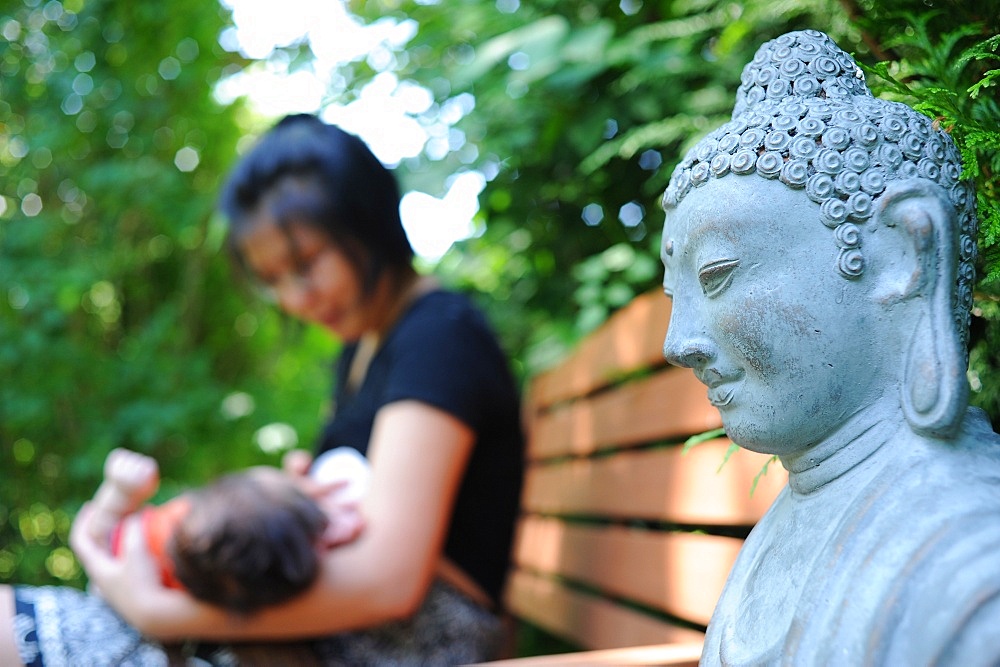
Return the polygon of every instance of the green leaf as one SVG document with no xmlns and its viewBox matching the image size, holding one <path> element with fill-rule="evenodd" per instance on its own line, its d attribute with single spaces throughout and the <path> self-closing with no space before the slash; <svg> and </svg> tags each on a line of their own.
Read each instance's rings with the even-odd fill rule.
<svg viewBox="0 0 1000 667">
<path fill-rule="evenodd" d="M 716 439 L 725 435 L 725 430 L 722 428 L 718 428 L 689 437 L 685 442 L 682 448 L 682 454 L 686 453 L 692 448 L 698 445 L 711 440 Z M 726 458 L 728 459 L 728 453 Z"/>
<path fill-rule="evenodd" d="M 759 481 L 767 472 L 770 465 L 778 460 L 778 456 L 771 456 L 764 464 L 755 476 L 752 482 L 750 493 L 751 497 L 752 497 L 758 485 Z"/>
</svg>

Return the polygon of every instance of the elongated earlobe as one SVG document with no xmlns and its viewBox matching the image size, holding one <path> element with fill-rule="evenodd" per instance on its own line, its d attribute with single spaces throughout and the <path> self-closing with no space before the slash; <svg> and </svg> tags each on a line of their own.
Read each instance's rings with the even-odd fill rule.
<svg viewBox="0 0 1000 667">
<path fill-rule="evenodd" d="M 964 338 L 957 329 L 955 314 L 958 253 L 958 229 L 953 208 L 942 190 L 935 184 L 921 178 L 894 183 L 880 199 L 879 223 L 903 232 L 918 260 L 905 294 L 899 294 L 902 300 L 917 299 L 919 304 L 914 330 L 905 354 L 905 365 L 900 398 L 904 415 L 914 432 L 931 437 L 948 438 L 956 435 L 967 406 L 966 354 L 963 345 Z"/>
</svg>

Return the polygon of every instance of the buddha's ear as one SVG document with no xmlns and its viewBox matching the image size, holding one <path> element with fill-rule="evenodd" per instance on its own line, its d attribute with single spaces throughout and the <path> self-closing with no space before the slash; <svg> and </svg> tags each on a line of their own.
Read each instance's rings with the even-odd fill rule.
<svg viewBox="0 0 1000 667">
<path fill-rule="evenodd" d="M 966 355 L 954 313 L 955 290 L 958 259 L 958 228 L 955 211 L 945 192 L 938 185 L 923 179 L 909 179 L 891 184 L 878 200 L 875 235 L 881 234 L 893 252 L 880 254 L 881 271 L 876 271 L 875 295 L 888 309 L 907 301 L 914 307 L 901 309 L 913 315 L 913 332 L 900 331 L 911 338 L 905 347 L 901 402 L 906 419 L 916 433 L 945 439 L 956 434 L 967 405 Z"/>
</svg>

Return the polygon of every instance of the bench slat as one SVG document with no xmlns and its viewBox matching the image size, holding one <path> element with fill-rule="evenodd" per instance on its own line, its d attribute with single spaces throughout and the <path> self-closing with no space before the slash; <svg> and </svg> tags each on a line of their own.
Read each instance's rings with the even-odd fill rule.
<svg viewBox="0 0 1000 667">
<path fill-rule="evenodd" d="M 700 642 L 705 637 L 699 632 L 671 625 L 641 613 L 566 587 L 551 579 L 523 571 L 512 573 L 507 589 L 506 602 L 510 610 L 519 617 L 589 649 L 608 649 L 651 644 Z"/>
<path fill-rule="evenodd" d="M 530 415 L 528 457 L 535 460 L 570 454 L 578 455 L 587 454 L 611 445 L 632 445 L 664 439 L 677 439 L 721 427 L 720 412 L 709 403 L 706 390 L 689 369 L 668 367 L 649 377 L 618 387 L 613 391 L 554 408 L 550 413 Z"/>
<path fill-rule="evenodd" d="M 606 517 L 614 519 L 640 519 L 692 525 L 753 525 L 763 514 L 787 482 L 787 474 L 778 462 L 770 464 L 751 495 L 752 481 L 771 457 L 739 449 L 722 465 L 730 440 L 718 439 L 697 445 L 685 453 L 677 446 L 638 451 L 621 451 L 612 456 L 531 465 L 526 472 L 522 507 L 527 512 L 547 514 Z"/>
<path fill-rule="evenodd" d="M 670 301 L 658 290 L 637 297 L 579 344 L 559 366 L 534 378 L 526 395 L 525 420 L 529 436 L 526 473 L 510 578 L 504 598 L 512 614 L 590 650 L 703 641 L 703 635 L 689 627 L 706 625 L 743 540 L 718 534 L 741 535 L 759 519 L 788 480 L 780 464 L 771 465 L 751 496 L 750 488 L 769 457 L 739 450 L 719 469 L 730 443 L 725 437 L 698 445 L 683 455 L 681 441 L 721 426 L 721 416 L 690 369 L 667 367 L 661 350 L 670 316 Z M 596 655 L 577 654 L 564 664 L 595 664 Z M 712 536 L 691 531 L 704 527 Z"/>
<path fill-rule="evenodd" d="M 531 402 L 544 407 L 575 396 L 585 395 L 614 381 L 624 373 L 664 364 L 663 344 L 670 315 L 670 300 L 659 290 L 636 296 L 630 304 L 612 315 L 607 322 L 582 341 L 567 360 L 552 369 L 537 376 L 532 383 Z"/>
<path fill-rule="evenodd" d="M 549 575 L 555 575 L 596 588 L 607 594 L 639 603 L 693 623 L 707 625 L 715 604 L 742 543 L 742 539 L 691 533 L 668 533 L 615 526 L 600 526 L 573 524 L 550 518 L 531 517 L 522 519 L 514 558 L 520 567 Z"/>
</svg>

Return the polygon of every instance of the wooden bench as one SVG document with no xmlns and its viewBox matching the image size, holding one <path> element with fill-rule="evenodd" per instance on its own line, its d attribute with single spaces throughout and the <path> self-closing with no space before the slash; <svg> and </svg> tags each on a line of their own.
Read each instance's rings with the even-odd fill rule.
<svg viewBox="0 0 1000 667">
<path fill-rule="evenodd" d="M 769 457 L 738 450 L 725 460 L 731 442 L 720 436 L 681 452 L 688 438 L 721 427 L 721 417 L 690 370 L 667 366 L 661 350 L 670 312 L 670 301 L 658 290 L 638 297 L 587 338 L 558 366 L 534 379 L 527 393 L 528 465 L 513 560 L 515 566 L 504 598 L 512 615 L 593 653 L 575 653 L 497 662 L 521 665 L 576 664 L 697 664 L 703 632 L 743 539 L 787 481 L 787 475 L 776 461 L 758 478 Z"/>
</svg>

